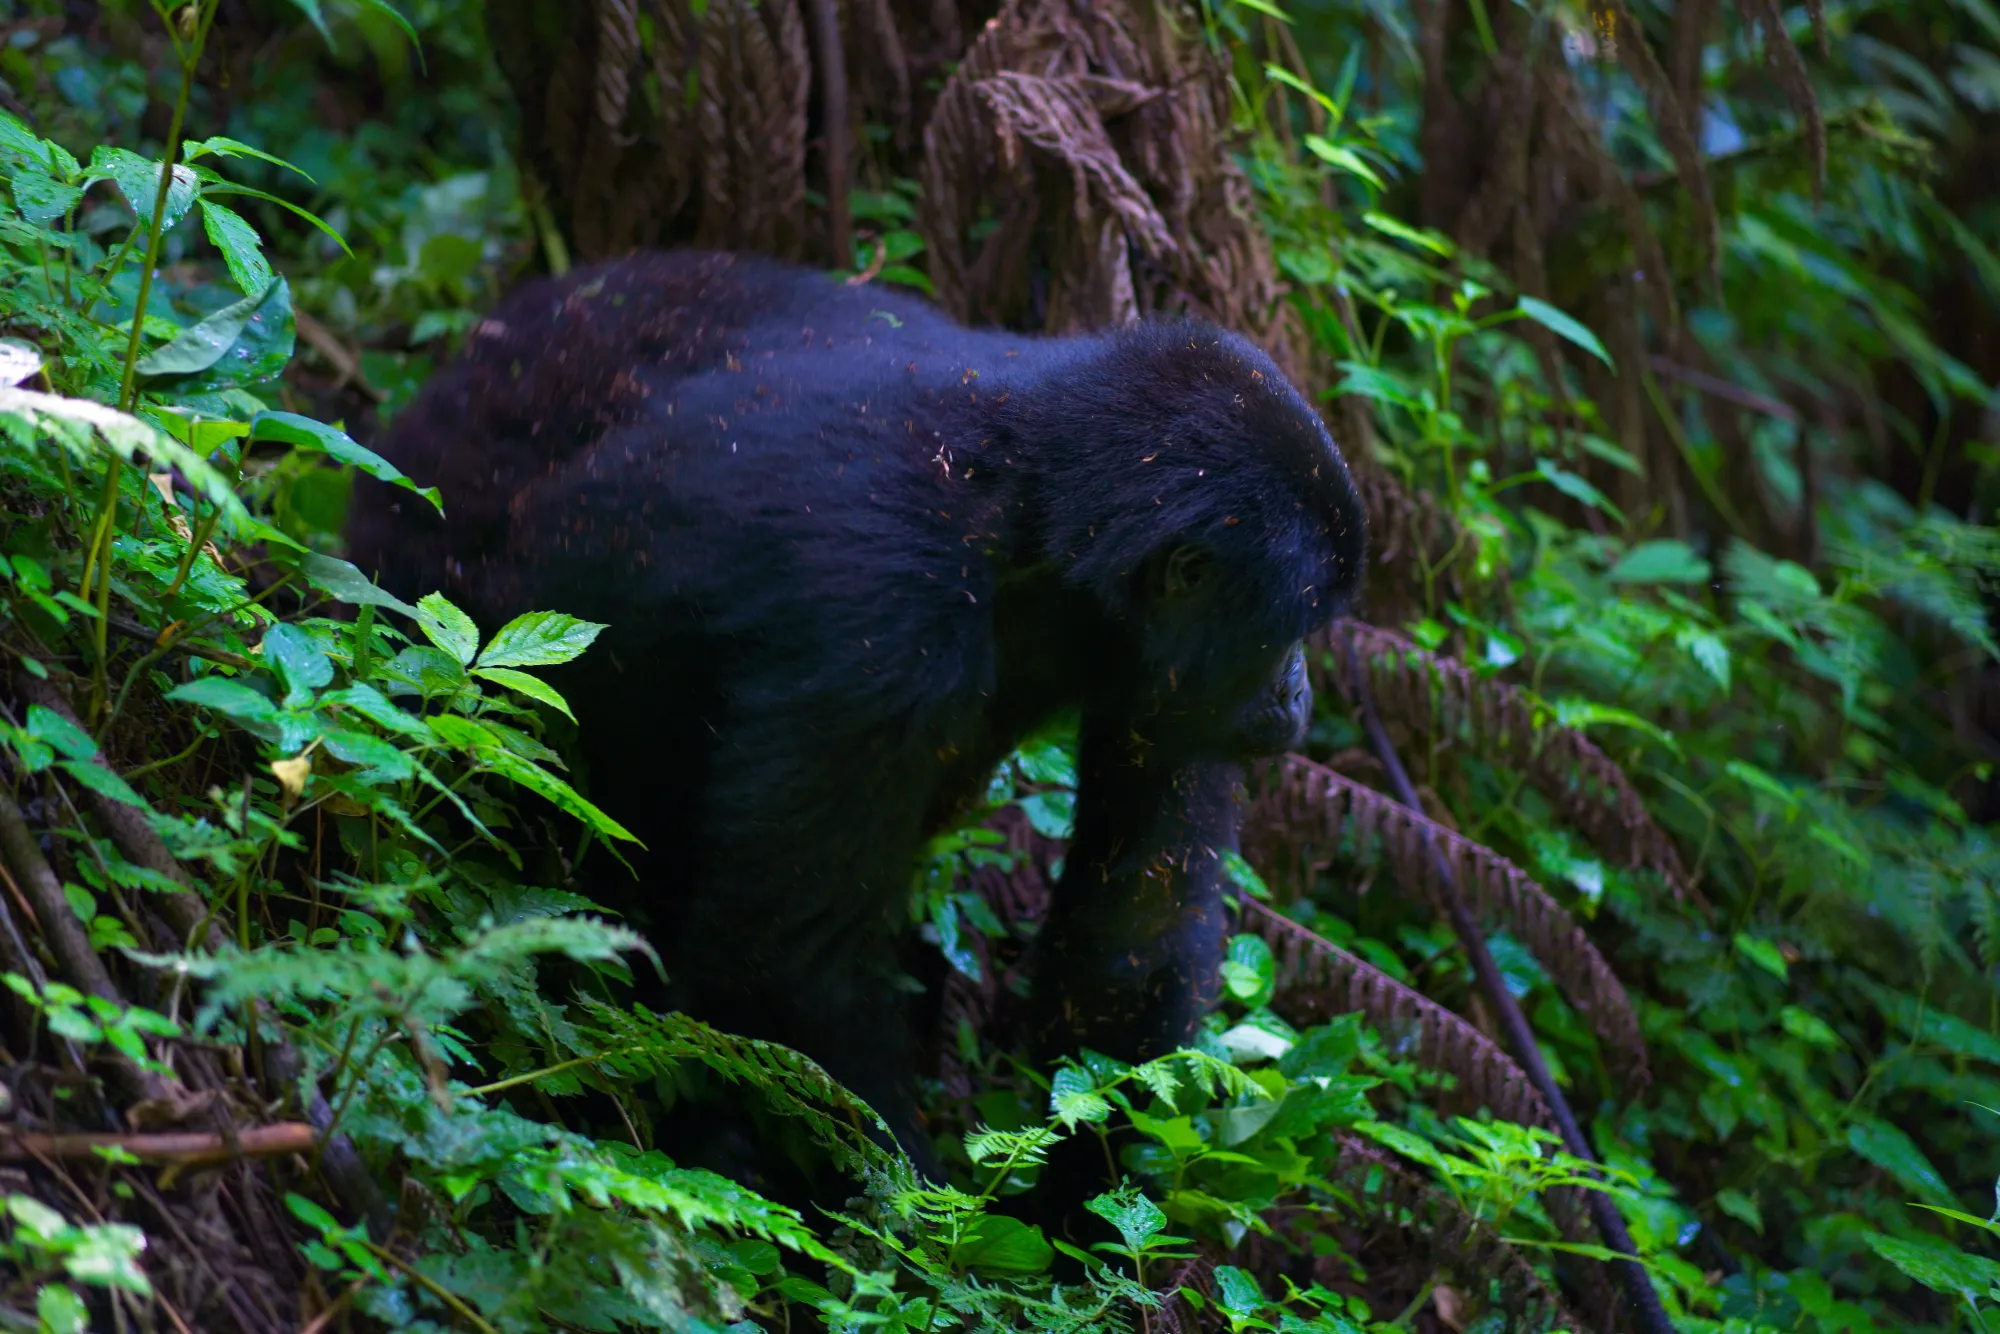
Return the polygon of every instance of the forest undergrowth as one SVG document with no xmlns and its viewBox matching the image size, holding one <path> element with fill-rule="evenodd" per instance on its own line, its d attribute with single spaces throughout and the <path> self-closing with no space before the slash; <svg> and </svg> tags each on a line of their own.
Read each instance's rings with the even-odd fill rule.
<svg viewBox="0 0 2000 1334">
<path fill-rule="evenodd" d="M 547 607 L 481 626 L 436 593 L 406 604 L 343 559 L 339 531 L 357 470 L 449 507 L 364 446 L 514 279 L 629 240 L 687 240 L 739 159 L 705 145 L 675 195 L 629 175 L 625 238 L 559 170 L 496 7 L 463 0 L 0 6 L 0 1230 L 0 1330 L 1214 1330 L 1328 1334 L 1617 1328 L 1605 1247 L 1578 1202 L 1608 1194 L 1675 1328 L 1724 1334 L 1987 1330 L 2000 1295 L 2000 848 L 1994 847 L 2000 373 L 2000 12 L 1984 0 L 1761 7 L 1233 0 L 1206 6 L 852 6 L 855 139 L 831 210 L 802 85 L 774 72 L 815 62 L 796 3 L 583 6 L 664 70 L 605 141 L 659 145 L 688 108 L 750 123 L 742 98 L 782 98 L 755 241 L 864 281 L 918 287 L 963 314 L 1058 330 L 1155 308 L 1234 312 L 1321 400 L 1369 495 L 1374 560 L 1365 604 L 1313 650 L 1319 713 L 1306 746 L 1253 777 L 1222 1004 L 1191 1049 L 1134 1068 L 1088 1053 L 1039 1071 L 1007 1049 L 1006 1007 L 1071 823 L 1075 739 L 1060 720 L 1020 749 L 911 874 L 911 923 L 935 949 L 940 1051 L 926 1100 L 952 1180 L 928 1185 L 869 1133 L 874 1115 L 800 1056 L 634 1002 L 654 952 L 579 889 L 632 839 L 570 774 L 562 672 L 604 628 Z M 768 1148 L 850 1184 L 808 1212 L 676 1159 L 654 1134 L 664 1111 L 724 1084 L 754 1091 Z M 1052 1238 L 1008 1211 L 1055 1142 L 1093 1137 L 1125 1180 L 1090 1202 L 1096 1237 Z M 1570 1153 L 1474 972 L 1480 939 L 1596 1155 Z M 766 28 L 771 61 L 724 85 L 715 33 Z M 1046 281 L 995 278 L 1011 230 Z M 1123 288 L 1099 270 L 1106 235 L 1133 258 Z"/>
</svg>

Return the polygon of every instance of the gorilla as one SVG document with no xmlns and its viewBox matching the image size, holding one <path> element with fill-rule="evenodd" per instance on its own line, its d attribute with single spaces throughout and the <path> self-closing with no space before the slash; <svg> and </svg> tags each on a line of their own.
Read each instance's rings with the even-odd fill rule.
<svg viewBox="0 0 2000 1334">
<path fill-rule="evenodd" d="M 445 498 L 445 518 L 406 492 L 359 479 L 348 530 L 352 559 L 404 596 L 440 589 L 488 629 L 525 610 L 558 610 L 609 624 L 597 648 L 553 675 L 575 707 L 591 796 L 644 841 L 636 883 L 602 884 L 600 898 L 646 924 L 666 963 L 674 1003 L 721 1028 L 797 1047 L 871 1104 L 928 1171 L 896 944 L 920 850 L 1031 730 L 1064 710 L 1081 717 L 1077 823 L 1052 910 L 1035 948 L 1032 1008 L 1039 1050 L 1146 1059 L 1185 1043 L 1214 999 L 1225 936 L 1221 855 L 1235 846 L 1241 761 L 1297 745 L 1311 706 L 1301 641 L 1338 615 L 1358 587 L 1365 543 L 1358 494 L 1325 425 L 1265 353 L 1199 321 L 1140 323 L 1093 336 L 1058 338 L 961 329 L 921 301 L 764 258 L 655 251 L 522 286 L 470 332 L 467 346 L 392 423 L 379 452 Z"/>
</svg>

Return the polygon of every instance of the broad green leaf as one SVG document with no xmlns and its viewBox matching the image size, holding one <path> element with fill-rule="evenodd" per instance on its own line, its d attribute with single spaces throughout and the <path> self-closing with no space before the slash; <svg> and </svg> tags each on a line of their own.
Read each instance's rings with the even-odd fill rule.
<svg viewBox="0 0 2000 1334">
<path fill-rule="evenodd" d="M 469 616 L 440 594 L 433 592 L 422 597 L 417 604 L 419 626 L 432 643 L 456 659 L 461 666 L 471 664 L 478 650 L 477 628 Z"/>
<path fill-rule="evenodd" d="M 48 144 L 32 132 L 18 119 L 10 113 L 0 112 L 0 147 L 44 165 L 48 163 L 47 152 Z"/>
<path fill-rule="evenodd" d="M 26 714 L 26 731 L 32 737 L 45 743 L 68 758 L 76 760 L 90 760 L 97 757 L 98 747 L 92 738 L 79 727 L 60 715 L 40 705 L 31 705 Z"/>
<path fill-rule="evenodd" d="M 1694 625 L 1684 625 L 1676 629 L 1674 639 L 1676 646 L 1688 653 L 1692 659 L 1726 691 L 1731 685 L 1731 654 L 1726 644 L 1716 632 Z"/>
<path fill-rule="evenodd" d="M 1725 1188 L 1717 1192 L 1716 1201 L 1717 1208 L 1726 1215 L 1744 1223 L 1760 1236 L 1763 1231 L 1763 1222 L 1760 1210 L 1755 1200 L 1743 1191 L 1733 1188 Z"/>
<path fill-rule="evenodd" d="M 412 776 L 415 766 L 408 754 L 389 742 L 364 733 L 337 730 L 328 732 L 321 741 L 323 749 L 337 759 L 365 771 L 361 776 L 369 780 L 401 781 Z"/>
<path fill-rule="evenodd" d="M 512 620 L 495 633 L 478 659 L 478 666 L 484 668 L 526 667 L 555 665 L 571 661 L 585 651 L 606 626 L 554 612 L 529 612 Z"/>
<path fill-rule="evenodd" d="M 293 626 L 281 623 L 271 627 L 262 641 L 262 650 L 266 661 L 285 683 L 287 693 L 282 705 L 287 708 L 300 708 L 312 703 L 314 690 L 332 683 L 333 667 L 330 660 L 309 635 Z"/>
<path fill-rule="evenodd" d="M 111 179 L 132 208 L 142 226 L 151 226 L 162 174 L 161 164 L 124 149 L 100 145 L 92 154 L 88 171 L 93 179 Z M 199 180 L 193 169 L 184 164 L 175 164 L 168 192 L 168 206 L 162 221 L 163 229 L 170 230 L 195 203 Z"/>
<path fill-rule="evenodd" d="M 1642 732 L 1670 748 L 1679 749 L 1673 736 L 1651 720 L 1629 710 L 1581 698 L 1567 698 L 1554 702 L 1555 718 L 1561 725 L 1580 730 L 1599 724 L 1623 727 Z"/>
<path fill-rule="evenodd" d="M 269 723 L 276 721 L 277 707 L 265 696 L 240 682 L 217 676 L 206 676 L 168 691 L 166 698 L 214 710 L 242 724 Z"/>
<path fill-rule="evenodd" d="M 1996 1286 L 2000 1286 L 2000 1262 L 1965 1251 L 1940 1239 L 1924 1236 L 1895 1238 L 1879 1233 L 1865 1235 L 1869 1246 L 1913 1280 L 1933 1290 L 1970 1301 L 1988 1297 Z"/>
<path fill-rule="evenodd" d="M 1135 1251 L 1143 1249 L 1149 1240 L 1164 1229 L 1168 1220 L 1163 1211 L 1151 1200 L 1137 1190 L 1121 1190 L 1098 1195 L 1085 1203 L 1086 1209 L 1109 1222 L 1117 1229 L 1127 1248 Z"/>
<path fill-rule="evenodd" d="M 1231 997 L 1248 1007 L 1254 1008 L 1268 1000 L 1275 982 L 1276 970 L 1275 958 L 1269 945 L 1260 936 L 1245 933 L 1234 936 L 1228 943 L 1226 957 L 1221 967 L 1224 984 Z"/>
<path fill-rule="evenodd" d="M 1254 1277 L 1240 1268 L 1229 1265 L 1218 1265 L 1214 1272 L 1217 1304 L 1239 1318 L 1252 1316 L 1266 1304 L 1262 1291 Z"/>
<path fill-rule="evenodd" d="M 101 795 L 124 804 L 148 810 L 149 804 L 122 777 L 96 761 L 64 760 L 58 762 L 58 767 L 64 770 L 86 787 Z"/>
<path fill-rule="evenodd" d="M 57 181 L 39 166 L 23 165 L 11 172 L 10 182 L 16 207 L 28 221 L 40 224 L 47 223 L 63 216 L 75 207 L 82 197 L 82 191 L 79 187 Z"/>
<path fill-rule="evenodd" d="M 338 429 L 299 415 L 286 412 L 271 411 L 258 414 L 251 422 L 251 440 L 256 441 L 273 441 L 323 453 L 341 462 L 352 464 L 377 480 L 404 488 L 424 497 L 442 514 L 443 509 L 437 488 L 421 488 L 386 460 L 357 443 Z"/>
<path fill-rule="evenodd" d="M 1870 1117 L 1858 1117 L 1847 1127 L 1848 1146 L 1860 1157 L 1889 1173 L 1900 1185 L 1932 1202 L 1953 1203 L 1952 1193 L 1929 1159 L 1905 1131 L 1895 1125 Z"/>
<path fill-rule="evenodd" d="M 1740 931 L 1733 936 L 1733 945 L 1737 952 L 1753 964 L 1783 981 L 1790 979 L 1788 966 L 1778 947 L 1773 943 Z"/>
<path fill-rule="evenodd" d="M 1555 307 L 1533 297 L 1524 295 L 1520 297 L 1516 308 L 1518 312 L 1593 355 L 1609 367 L 1613 365 L 1612 360 L 1595 334 L 1577 320 Z"/>
<path fill-rule="evenodd" d="M 222 254 L 233 279 L 245 293 L 263 293 L 272 280 L 273 272 L 263 253 L 261 240 L 253 227 L 237 213 L 213 201 L 205 200 L 201 204 L 205 233 Z"/>
<path fill-rule="evenodd" d="M 47 1334 L 88 1334 L 89 1325 L 87 1305 L 71 1288 L 59 1283 L 46 1283 L 36 1291 L 36 1320 Z"/>
<path fill-rule="evenodd" d="M 1007 1215 L 984 1214 L 974 1219 L 951 1250 L 951 1261 L 955 1267 L 993 1275 L 1031 1275 L 1046 1271 L 1055 1254 L 1039 1227 L 1033 1227 Z"/>
<path fill-rule="evenodd" d="M 471 675 L 492 681 L 554 708 L 573 721 L 574 716 L 564 697 L 552 686 L 526 672 L 508 668 L 474 667 Z"/>
<path fill-rule="evenodd" d="M 421 615 L 416 607 L 394 596 L 371 581 L 355 566 L 347 561 L 313 552 L 307 552 L 300 558 L 299 569 L 308 582 L 342 602 L 352 605 L 371 605 L 389 608 L 415 619 Z"/>
<path fill-rule="evenodd" d="M 1712 575 L 1712 565 L 1696 554 L 1688 544 L 1676 539 L 1661 539 L 1641 543 L 1631 549 L 1612 568 L 1607 577 L 1614 582 L 1671 583 L 1699 584 L 1708 582 Z"/>
<path fill-rule="evenodd" d="M 1094 1081 L 1086 1071 L 1068 1065 L 1054 1073 L 1051 1086 L 1050 1112 L 1070 1128 L 1080 1123 L 1100 1124 L 1108 1118 L 1111 1106 L 1095 1089 Z"/>
<path fill-rule="evenodd" d="M 268 289 L 260 289 L 219 310 L 186 329 L 170 343 L 147 354 L 136 363 L 138 372 L 145 375 L 186 375 L 206 370 L 236 344 L 251 316 L 265 298 Z"/>
</svg>

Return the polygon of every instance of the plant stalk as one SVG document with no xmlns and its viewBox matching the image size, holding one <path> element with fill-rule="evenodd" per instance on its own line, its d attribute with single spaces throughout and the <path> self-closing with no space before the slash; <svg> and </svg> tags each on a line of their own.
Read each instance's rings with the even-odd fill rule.
<svg viewBox="0 0 2000 1334">
<path fill-rule="evenodd" d="M 1548 1106 L 1567 1152 L 1593 1166 L 1598 1160 L 1546 1062 L 1530 1026 L 1457 889 L 1449 862 L 1425 829 L 1424 840 L 1432 859 L 1447 916 L 1472 964 L 1482 994 L 1494 1011 L 1515 1059 Z M 1614 1200 L 1603 1190 L 1584 1190 L 1585 1202 L 1605 1246 L 1621 1256 L 1609 1263 L 1621 1281 L 1635 1326 L 1645 1334 L 1675 1334 L 1645 1267 L 1636 1258 L 1637 1250 Z M 1418 796 L 1375 707 L 1371 688 L 1351 634 L 1342 638 L 1348 673 L 1371 745 L 1384 768 L 1396 800 L 1421 814 Z"/>
</svg>

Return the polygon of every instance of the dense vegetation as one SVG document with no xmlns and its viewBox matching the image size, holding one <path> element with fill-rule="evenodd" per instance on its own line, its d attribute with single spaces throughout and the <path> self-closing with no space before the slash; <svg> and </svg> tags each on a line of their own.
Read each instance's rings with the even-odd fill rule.
<svg viewBox="0 0 2000 1334">
<path fill-rule="evenodd" d="M 339 527 L 355 469 L 418 489 L 363 446 L 510 281 L 591 248 L 593 231 L 536 154 L 518 66 L 493 58 L 512 7 L 463 0 L 0 2 L 0 421 L 0 1329 L 434 1329 L 1152 1327 L 1345 1331 L 1593 1327 L 1606 1290 L 1598 1238 L 1573 1226 L 1576 1190 L 1610 1190 L 1678 1327 L 1744 1333 L 1985 1329 L 2000 1297 L 2000 1137 L 2000 851 L 1992 843 L 2000 649 L 1987 612 L 2000 569 L 2000 10 L 1983 0 L 1717 5 L 1242 0 L 1173 12 L 1227 90 L 1234 153 L 1284 310 L 1257 311 L 1370 479 L 1377 556 L 1363 617 L 1316 650 L 1322 710 L 1308 749 L 1258 778 L 1224 1005 L 1197 1049 L 1134 1069 L 1084 1054 L 1053 1072 L 1020 1069 L 993 1018 L 1070 816 L 1071 740 L 1059 726 L 1006 762 L 981 808 L 912 868 L 912 917 L 937 946 L 947 1031 L 932 1108 L 954 1183 L 927 1187 L 862 1131 L 869 1114 L 804 1060 L 631 1002 L 645 941 L 592 915 L 576 875 L 630 838 L 567 775 L 568 705 L 540 671 L 587 653 L 600 628 L 547 608 L 481 627 L 437 595 L 401 603 L 341 558 Z M 851 255 L 811 252 L 870 281 L 936 288 L 939 193 L 876 70 L 858 68 Z M 722 1082 L 761 1090 L 770 1144 L 852 1180 L 841 1209 L 804 1214 L 674 1158 L 652 1133 L 659 1110 Z M 1098 1136 L 1126 1175 L 1087 1246 L 1044 1236 L 1006 1212 L 1053 1141 Z M 1559 1150 L 1445 910 L 1461 894 L 1607 1172 Z M 637 36 L 792 7 L 648 6 Z M 811 190 L 786 225 L 817 237 L 833 211 Z M 1415 778 L 1420 816 L 1390 799 L 1393 755 Z M 903 102 L 939 93 L 905 68 Z"/>
</svg>

